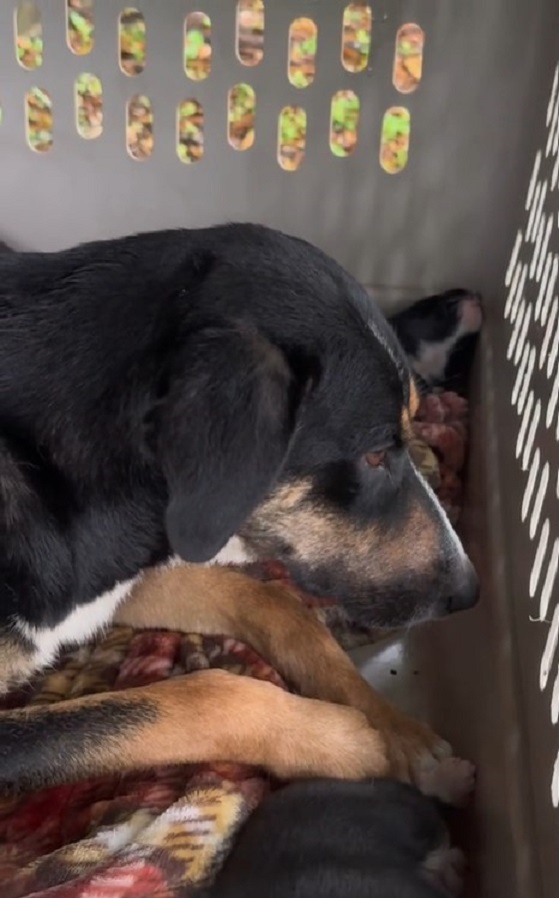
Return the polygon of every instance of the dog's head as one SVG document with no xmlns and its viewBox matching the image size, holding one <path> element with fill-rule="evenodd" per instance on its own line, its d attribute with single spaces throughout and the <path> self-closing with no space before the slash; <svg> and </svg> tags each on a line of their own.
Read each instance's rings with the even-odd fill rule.
<svg viewBox="0 0 559 898">
<path fill-rule="evenodd" d="M 282 560 L 300 586 L 316 594 L 340 599 L 353 619 L 367 625 L 396 626 L 470 607 L 477 598 L 477 578 L 439 503 L 413 463 L 407 448 L 418 400 L 406 359 L 392 329 L 361 287 L 321 253 L 294 241 L 309 271 L 299 266 L 290 294 L 270 282 L 267 303 L 246 297 L 232 305 L 230 320 L 218 319 L 194 329 L 183 347 L 189 365 L 171 378 L 158 428 L 159 452 L 169 491 L 167 530 L 172 549 L 187 561 L 204 562 L 215 556 L 235 533 L 254 556 Z M 234 294 L 235 271 L 227 271 L 229 295 Z M 285 263 L 278 276 L 285 278 Z"/>
</svg>

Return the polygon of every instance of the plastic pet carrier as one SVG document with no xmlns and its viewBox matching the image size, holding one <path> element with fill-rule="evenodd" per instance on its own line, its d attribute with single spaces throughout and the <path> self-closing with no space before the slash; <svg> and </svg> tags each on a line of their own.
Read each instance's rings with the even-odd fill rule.
<svg viewBox="0 0 559 898">
<path fill-rule="evenodd" d="M 555 898 L 559 876 L 559 388 L 559 5 L 556 0 L 371 0 L 370 5 L 337 0 L 139 0 L 136 9 L 115 0 L 1 0 L 0 11 L 0 237 L 18 248 L 52 250 L 80 241 L 163 227 L 204 225 L 229 220 L 256 220 L 307 238 L 337 258 L 387 306 L 439 289 L 463 285 L 482 291 L 487 317 L 473 386 L 469 478 L 461 530 L 483 581 L 483 599 L 475 611 L 420 629 L 377 650 L 356 652 L 366 674 L 386 679 L 385 687 L 417 713 L 423 713 L 480 767 L 469 853 L 476 873 L 472 894 L 489 898 Z"/>
</svg>

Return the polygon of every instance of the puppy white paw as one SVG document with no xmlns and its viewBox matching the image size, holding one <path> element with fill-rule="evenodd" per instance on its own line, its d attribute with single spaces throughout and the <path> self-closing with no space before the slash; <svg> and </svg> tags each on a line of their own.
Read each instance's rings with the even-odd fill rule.
<svg viewBox="0 0 559 898">
<path fill-rule="evenodd" d="M 422 759 L 417 769 L 417 782 L 422 792 L 427 795 L 438 799 L 444 803 L 458 807 L 464 806 L 468 801 L 474 789 L 475 783 L 475 765 L 468 761 L 454 757 L 446 757 L 437 762 L 432 756 Z"/>
<path fill-rule="evenodd" d="M 458 847 L 443 846 L 428 855 L 424 864 L 424 869 L 428 879 L 450 896 L 458 896 L 463 890 L 466 867 L 465 855 Z"/>
<path fill-rule="evenodd" d="M 429 726 L 422 722 L 408 717 L 392 709 L 389 719 L 368 717 L 372 726 L 379 729 L 382 734 L 386 744 L 391 776 L 402 781 L 414 783 L 420 790 L 424 791 L 422 781 L 425 767 L 428 771 L 453 754 L 451 746 L 437 735 Z"/>
</svg>

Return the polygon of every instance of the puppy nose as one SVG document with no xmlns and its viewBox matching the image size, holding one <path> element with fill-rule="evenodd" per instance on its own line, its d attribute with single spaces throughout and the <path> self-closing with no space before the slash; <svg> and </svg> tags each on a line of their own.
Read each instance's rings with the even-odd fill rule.
<svg viewBox="0 0 559 898">
<path fill-rule="evenodd" d="M 467 560 L 462 571 L 457 578 L 448 601 L 448 613 L 466 610 L 475 606 L 479 598 L 480 588 L 479 579 L 473 566 L 469 560 Z"/>
<path fill-rule="evenodd" d="M 471 294 L 461 300 L 461 308 L 460 310 L 462 325 L 469 332 L 476 333 L 481 329 L 483 322 L 483 311 L 480 294 Z"/>
</svg>

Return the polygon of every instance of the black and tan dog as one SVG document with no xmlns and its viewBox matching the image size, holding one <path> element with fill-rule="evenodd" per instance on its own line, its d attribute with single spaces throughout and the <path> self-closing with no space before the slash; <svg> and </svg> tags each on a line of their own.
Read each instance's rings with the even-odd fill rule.
<svg viewBox="0 0 559 898">
<path fill-rule="evenodd" d="M 331 637 L 283 588 L 262 584 L 207 563 L 267 556 L 281 559 L 303 589 L 342 600 L 350 616 L 364 624 L 394 626 L 444 615 L 474 604 L 478 581 L 438 502 L 411 462 L 406 446 L 417 399 L 404 354 L 388 324 L 360 286 L 327 256 L 304 242 L 256 225 L 233 225 L 195 231 L 171 231 L 90 244 L 56 254 L 0 254 L 0 683 L 5 690 L 53 661 L 60 646 L 88 638 L 111 620 L 141 626 L 235 634 L 258 649 L 305 697 L 290 695 L 269 685 L 213 670 L 135 690 L 0 716 L 0 783 L 37 786 L 97 773 L 174 762 L 236 760 L 262 765 L 279 776 L 361 777 L 391 772 L 406 778 L 426 755 L 438 757 L 448 749 L 427 727 L 403 717 L 369 688 Z M 191 566 L 172 567 L 178 557 Z"/>
</svg>

